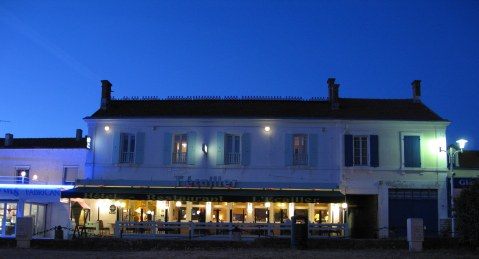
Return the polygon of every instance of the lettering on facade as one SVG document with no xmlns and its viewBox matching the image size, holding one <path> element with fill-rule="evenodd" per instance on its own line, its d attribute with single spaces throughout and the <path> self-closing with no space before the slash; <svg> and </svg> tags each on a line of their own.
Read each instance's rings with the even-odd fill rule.
<svg viewBox="0 0 479 259">
<path fill-rule="evenodd" d="M 19 196 L 19 192 L 18 189 L 12 188 L 4 188 L 0 190 L 2 190 L 2 194 L 3 193 L 11 195 L 18 197 Z"/>
<path fill-rule="evenodd" d="M 39 189 L 32 189 L 30 190 L 25 190 L 26 195 L 29 196 L 60 196 L 60 190 Z"/>
<path fill-rule="evenodd" d="M 477 179 L 463 178 L 456 178 L 454 182 L 456 188 L 468 188 L 470 186 L 474 185 L 476 183 Z"/>
<path fill-rule="evenodd" d="M 223 196 L 192 196 L 172 195 L 164 195 L 148 194 L 147 196 L 147 200 L 158 200 L 177 201 L 181 201 L 200 202 L 222 202 L 224 201 Z"/>
<path fill-rule="evenodd" d="M 325 198 L 321 199 L 320 197 L 313 197 L 295 196 L 285 197 L 265 196 L 252 196 L 252 202 L 271 202 L 292 203 L 313 203 L 322 202 Z"/>
<path fill-rule="evenodd" d="M 176 187 L 222 187 L 235 188 L 237 185 L 237 180 L 224 180 L 219 176 L 212 176 L 207 179 L 194 179 L 193 180 L 191 176 L 188 176 L 185 180 L 184 176 L 175 176 L 176 180 Z"/>
</svg>

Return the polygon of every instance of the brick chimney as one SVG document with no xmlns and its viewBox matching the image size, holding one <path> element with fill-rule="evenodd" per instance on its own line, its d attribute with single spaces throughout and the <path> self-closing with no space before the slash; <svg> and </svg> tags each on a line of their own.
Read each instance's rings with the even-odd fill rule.
<svg viewBox="0 0 479 259">
<path fill-rule="evenodd" d="M 332 110 L 337 110 L 339 107 L 339 84 L 335 84 L 335 78 L 330 78 L 327 80 L 328 86 L 328 97 L 331 107 Z"/>
<path fill-rule="evenodd" d="M 82 130 L 81 129 L 77 129 L 76 132 L 76 141 L 78 141 L 82 140 L 83 134 Z"/>
<path fill-rule="evenodd" d="M 415 80 L 412 82 L 413 98 L 413 102 L 417 103 L 421 102 L 421 80 Z"/>
<path fill-rule="evenodd" d="M 6 135 L 5 133 L 5 137 L 4 146 L 7 147 L 12 146 L 13 144 L 13 134 L 9 133 L 7 133 Z"/>
<path fill-rule="evenodd" d="M 107 110 L 108 107 L 111 100 L 111 95 L 112 89 L 111 91 L 112 84 L 107 80 L 101 80 L 102 86 L 101 106 L 102 111 L 103 110 Z"/>
</svg>

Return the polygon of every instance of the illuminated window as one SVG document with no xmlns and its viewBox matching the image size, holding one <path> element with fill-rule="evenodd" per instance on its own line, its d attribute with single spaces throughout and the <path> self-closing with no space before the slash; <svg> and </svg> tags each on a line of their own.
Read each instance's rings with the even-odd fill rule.
<svg viewBox="0 0 479 259">
<path fill-rule="evenodd" d="M 172 159 L 173 163 L 178 164 L 186 164 L 187 160 L 187 152 L 188 148 L 187 139 L 187 134 L 176 134 L 175 136 L 174 134 L 174 139 Z"/>
<path fill-rule="evenodd" d="M 306 165 L 308 164 L 307 139 L 307 135 L 303 134 L 295 134 L 293 137 L 293 165 Z"/>
</svg>

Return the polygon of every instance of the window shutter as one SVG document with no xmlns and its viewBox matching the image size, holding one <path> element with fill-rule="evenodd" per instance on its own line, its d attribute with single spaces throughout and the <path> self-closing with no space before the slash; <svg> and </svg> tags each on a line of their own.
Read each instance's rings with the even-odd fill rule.
<svg viewBox="0 0 479 259">
<path fill-rule="evenodd" d="M 224 142 L 225 134 L 222 132 L 218 132 L 217 135 L 217 144 L 216 142 L 217 149 L 216 147 L 217 151 L 216 164 L 219 165 L 224 165 Z"/>
<path fill-rule="evenodd" d="M 378 135 L 370 135 L 370 166 L 373 167 L 379 167 L 379 151 Z"/>
<path fill-rule="evenodd" d="M 316 134 L 311 134 L 309 135 L 308 152 L 308 160 L 309 166 L 314 167 L 318 166 L 318 135 Z"/>
<path fill-rule="evenodd" d="M 121 136 L 119 132 L 114 132 L 113 137 L 112 157 L 112 162 L 113 164 L 117 164 L 119 163 L 120 151 L 120 136 Z"/>
<path fill-rule="evenodd" d="M 135 137 L 135 141 L 136 145 L 135 150 L 135 163 L 138 164 L 142 164 L 144 161 L 144 155 L 145 133 L 143 132 L 138 132 Z"/>
<path fill-rule="evenodd" d="M 421 167 L 420 152 L 420 137 L 418 136 L 404 136 L 404 166 L 407 167 Z"/>
<path fill-rule="evenodd" d="M 244 133 L 241 138 L 241 164 L 244 166 L 246 166 L 250 164 L 251 154 L 251 137 L 250 133 Z"/>
<path fill-rule="evenodd" d="M 285 153 L 285 165 L 288 166 L 292 166 L 293 162 L 293 135 L 291 134 L 286 134 L 285 137 L 285 149 L 284 147 Z"/>
<path fill-rule="evenodd" d="M 187 162 L 189 165 L 193 165 L 195 164 L 196 154 L 196 134 L 195 132 L 191 132 L 187 134 L 187 145 L 188 143 L 187 150 Z"/>
<path fill-rule="evenodd" d="M 344 146 L 345 150 L 344 154 L 345 164 L 346 167 L 350 167 L 353 166 L 353 136 L 348 134 L 347 134 L 345 135 L 344 136 Z"/>
<path fill-rule="evenodd" d="M 164 137 L 164 141 L 163 160 L 163 164 L 165 165 L 169 165 L 171 164 L 172 156 L 172 134 L 169 133 L 165 133 Z"/>
</svg>

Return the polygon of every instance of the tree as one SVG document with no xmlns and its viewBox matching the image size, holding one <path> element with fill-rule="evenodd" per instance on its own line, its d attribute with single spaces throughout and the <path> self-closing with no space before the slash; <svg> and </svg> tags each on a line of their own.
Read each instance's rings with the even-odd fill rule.
<svg viewBox="0 0 479 259">
<path fill-rule="evenodd" d="M 455 204 L 457 219 L 457 225 L 458 231 L 463 239 L 473 245 L 479 245 L 479 181 L 476 181 L 476 183 L 463 190 L 460 195 Z"/>
</svg>

